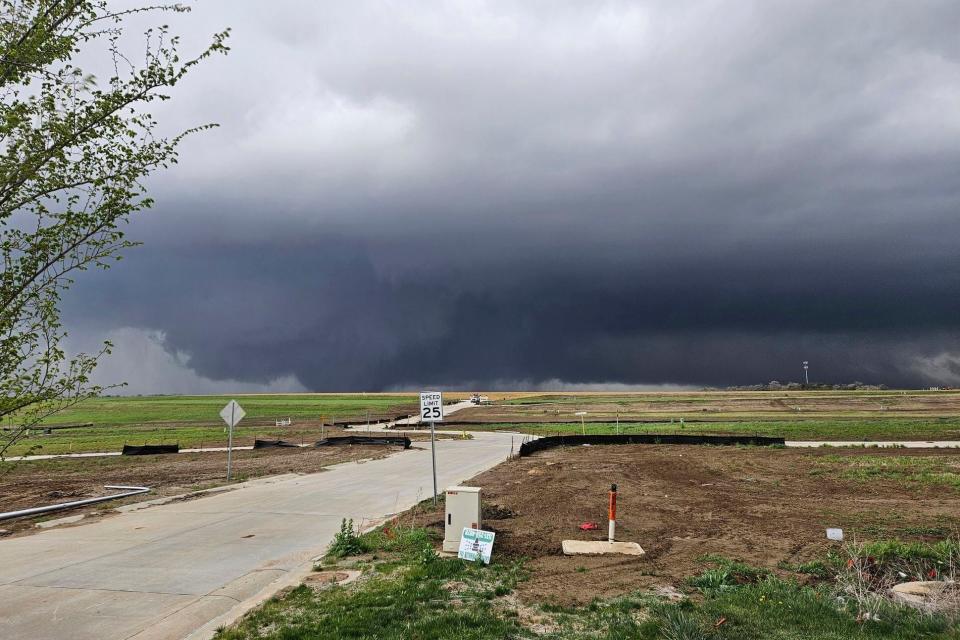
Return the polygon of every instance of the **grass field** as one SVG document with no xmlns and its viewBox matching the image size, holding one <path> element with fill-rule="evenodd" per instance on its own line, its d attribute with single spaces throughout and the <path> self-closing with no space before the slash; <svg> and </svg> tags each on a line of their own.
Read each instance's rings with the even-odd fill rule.
<svg viewBox="0 0 960 640">
<path fill-rule="evenodd" d="M 511 422 L 470 425 L 469 429 L 482 430 L 501 430 L 516 431 L 538 435 L 577 434 L 600 435 L 638 433 L 681 434 L 724 434 L 778 436 L 793 440 L 960 440 L 960 418 L 914 419 L 878 419 L 872 420 L 839 418 L 831 420 L 757 421 L 746 420 L 734 422 L 689 422 L 681 425 L 679 421 L 672 422 L 632 423 L 584 423 L 531 423 Z"/>
<path fill-rule="evenodd" d="M 246 412 L 247 423 L 269 422 L 286 417 L 317 420 L 323 417 L 329 422 L 334 417 L 338 419 L 365 417 L 368 410 L 374 416 L 401 411 L 416 413 L 418 399 L 414 394 L 290 394 L 284 395 L 209 396 L 162 396 L 106 397 L 87 400 L 48 419 L 44 424 L 81 424 L 91 422 L 98 426 L 153 424 L 216 423 L 220 421 L 218 413 L 230 399 L 237 399 Z"/>
<path fill-rule="evenodd" d="M 608 393 L 489 393 L 491 404 L 467 408 L 449 417 L 453 428 L 459 422 L 471 423 L 468 428 L 512 430 L 541 435 L 582 432 L 577 412 L 584 410 L 587 434 L 616 434 L 618 417 L 620 433 L 723 433 L 780 436 L 790 439 L 865 440 L 960 440 L 960 393 L 915 391 L 814 391 L 810 392 L 689 392 L 614 394 Z M 47 426 L 93 423 L 90 427 L 53 430 L 50 434 L 35 431 L 7 451 L 9 457 L 29 453 L 53 454 L 119 450 L 124 444 L 177 443 L 186 448 L 226 445 L 226 434 L 218 413 L 230 396 L 140 396 L 94 398 L 48 419 Z M 320 437 L 322 423 L 346 420 L 360 422 L 416 412 L 418 403 L 416 394 L 292 394 L 235 396 L 248 414 L 234 433 L 238 444 L 251 444 L 256 436 L 308 441 Z M 447 392 L 447 400 L 466 398 L 469 392 Z M 292 418 L 292 427 L 275 427 L 276 419 Z"/>
<path fill-rule="evenodd" d="M 365 421 L 368 415 L 372 421 L 417 412 L 417 397 L 410 394 L 291 394 L 286 395 L 106 397 L 88 400 L 46 420 L 45 425 L 72 425 L 92 423 L 90 427 L 54 429 L 50 434 L 35 430 L 8 449 L 5 455 L 54 454 L 120 450 L 124 444 L 142 444 L 179 443 L 182 448 L 226 446 L 227 433 L 218 413 L 231 398 L 237 399 L 247 414 L 235 430 L 234 441 L 236 445 L 250 445 L 256 437 L 280 438 L 293 441 L 320 439 L 323 424 L 346 420 Z M 276 427 L 276 420 L 290 418 L 294 424 L 288 427 Z"/>
<path fill-rule="evenodd" d="M 687 392 L 616 394 L 540 394 L 502 399 L 480 407 L 472 407 L 457 413 L 452 420 L 476 428 L 514 430 L 540 435 L 564 433 L 611 434 L 619 431 L 623 433 L 718 433 L 777 436 L 793 439 L 856 440 L 960 440 L 960 393 L 949 391 L 897 391 Z"/>
<path fill-rule="evenodd" d="M 614 394 L 542 394 L 498 400 L 487 406 L 469 409 L 458 415 L 459 419 L 492 422 L 552 422 L 579 421 L 578 412 L 584 412 L 586 422 L 638 421 L 709 421 L 720 422 L 743 421 L 799 421 L 845 419 L 897 420 L 950 418 L 960 415 L 960 392 L 900 391 L 842 391 L 692 392 Z"/>
<path fill-rule="evenodd" d="M 873 456 L 844 456 L 834 455 L 825 457 L 818 462 L 827 473 L 835 473 L 839 471 L 842 478 L 857 480 L 864 483 L 870 483 L 880 480 L 893 480 L 906 485 L 926 485 L 949 488 L 960 489 L 960 461 L 936 456 L 924 456 L 877 458 Z"/>
</svg>

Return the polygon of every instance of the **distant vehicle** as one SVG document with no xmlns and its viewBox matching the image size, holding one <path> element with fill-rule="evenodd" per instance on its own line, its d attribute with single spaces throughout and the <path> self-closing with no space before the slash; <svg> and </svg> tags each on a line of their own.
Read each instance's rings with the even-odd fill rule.
<svg viewBox="0 0 960 640">
<path fill-rule="evenodd" d="M 470 402 L 475 405 L 479 405 L 482 401 L 482 397 L 478 394 L 474 393 L 470 398 Z"/>
</svg>

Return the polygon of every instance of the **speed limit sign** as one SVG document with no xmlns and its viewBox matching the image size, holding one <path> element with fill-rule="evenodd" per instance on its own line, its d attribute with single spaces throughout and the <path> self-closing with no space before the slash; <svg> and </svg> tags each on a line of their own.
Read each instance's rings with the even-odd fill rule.
<svg viewBox="0 0 960 640">
<path fill-rule="evenodd" d="M 421 422 L 429 422 L 431 430 L 431 451 L 433 478 L 433 500 L 435 507 L 437 503 L 437 486 L 436 455 L 435 432 L 435 423 L 443 421 L 443 411 L 442 392 L 429 391 L 420 393 L 420 416 Z"/>
<path fill-rule="evenodd" d="M 439 422 L 443 421 L 443 411 L 442 392 L 420 392 L 420 413 L 421 421 L 428 422 Z"/>
</svg>

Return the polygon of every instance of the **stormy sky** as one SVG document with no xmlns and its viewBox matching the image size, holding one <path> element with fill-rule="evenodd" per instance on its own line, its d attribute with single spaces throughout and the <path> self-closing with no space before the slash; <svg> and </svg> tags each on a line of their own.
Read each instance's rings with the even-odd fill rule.
<svg viewBox="0 0 960 640">
<path fill-rule="evenodd" d="M 383 390 L 436 386 L 462 388 L 646 388 L 652 385 L 729 385 L 802 379 L 801 360 L 811 361 L 811 380 L 899 385 L 960 384 L 960 37 L 960 4 L 954 1 L 503 2 L 250 2 L 203 0 L 170 22 L 187 52 L 199 50 L 212 32 L 232 26 L 231 55 L 199 66 L 155 113 L 167 133 L 211 120 L 222 125 L 183 144 L 180 164 L 148 181 L 157 206 L 131 223 L 129 237 L 143 242 L 114 270 L 84 274 L 66 300 L 72 347 L 86 350 L 109 338 L 117 348 L 98 373 L 99 382 L 127 381 L 133 393 L 281 390 Z"/>
</svg>

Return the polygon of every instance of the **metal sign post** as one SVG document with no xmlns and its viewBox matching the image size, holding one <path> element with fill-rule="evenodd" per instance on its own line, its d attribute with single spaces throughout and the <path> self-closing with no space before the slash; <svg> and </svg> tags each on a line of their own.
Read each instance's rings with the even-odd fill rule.
<svg viewBox="0 0 960 640">
<path fill-rule="evenodd" d="M 443 409 L 442 392 L 420 392 L 420 415 L 421 421 L 426 421 L 430 423 L 431 431 L 431 447 L 433 482 L 433 504 L 437 505 L 437 487 L 436 464 L 435 441 L 435 422 L 443 422 Z"/>
<path fill-rule="evenodd" d="M 242 419 L 245 416 L 245 412 L 239 404 L 234 400 L 230 400 L 219 414 L 229 428 L 228 434 L 227 467 L 227 472 L 226 479 L 230 482 L 232 475 L 232 451 L 233 429 Z"/>
</svg>

